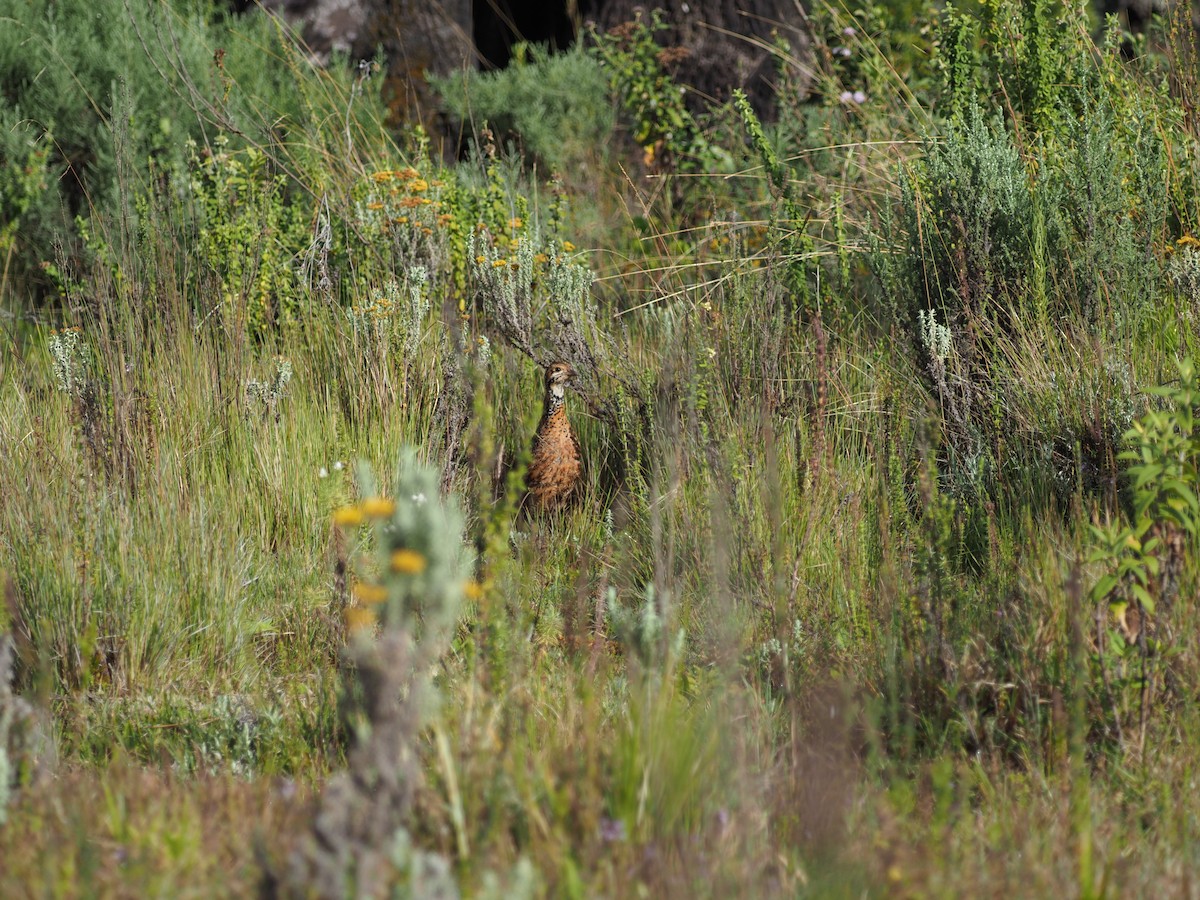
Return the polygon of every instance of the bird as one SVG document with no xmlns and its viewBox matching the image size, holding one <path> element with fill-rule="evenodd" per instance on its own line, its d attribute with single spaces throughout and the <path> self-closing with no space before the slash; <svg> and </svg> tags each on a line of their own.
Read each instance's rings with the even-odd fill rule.
<svg viewBox="0 0 1200 900">
<path fill-rule="evenodd" d="M 521 515 L 556 513 L 570 506 L 578 497 L 581 490 L 583 469 L 581 448 L 567 414 L 565 400 L 566 387 L 578 376 L 576 370 L 566 362 L 558 361 L 546 366 L 544 380 L 545 387 L 543 412 L 532 441 L 532 455 L 526 478 L 526 492 L 521 502 Z"/>
</svg>

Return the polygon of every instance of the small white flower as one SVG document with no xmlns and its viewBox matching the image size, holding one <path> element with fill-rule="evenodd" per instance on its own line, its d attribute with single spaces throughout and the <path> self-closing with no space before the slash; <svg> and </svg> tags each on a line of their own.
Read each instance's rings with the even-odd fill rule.
<svg viewBox="0 0 1200 900">
<path fill-rule="evenodd" d="M 342 461 L 336 461 L 333 466 L 335 471 L 340 471 L 344 469 L 345 465 Z"/>
<path fill-rule="evenodd" d="M 327 478 L 329 473 L 326 467 L 322 466 L 319 470 L 318 474 L 318 478 L 323 479 Z"/>
<path fill-rule="evenodd" d="M 422 505 L 427 501 L 426 495 L 422 492 L 412 495 L 412 500 L 418 505 Z"/>
</svg>

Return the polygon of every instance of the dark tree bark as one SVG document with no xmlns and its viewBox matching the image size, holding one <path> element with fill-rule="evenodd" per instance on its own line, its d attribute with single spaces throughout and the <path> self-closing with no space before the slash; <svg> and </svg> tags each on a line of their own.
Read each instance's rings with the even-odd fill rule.
<svg viewBox="0 0 1200 900">
<path fill-rule="evenodd" d="M 661 9 L 666 27 L 658 36 L 658 42 L 665 47 L 681 47 L 688 53 L 671 68 L 677 79 L 692 88 L 688 104 L 696 111 L 707 102 L 725 102 L 734 88 L 744 88 L 760 115 L 770 111 L 779 64 L 769 50 L 779 38 L 789 43 L 792 56 L 805 57 L 809 45 L 807 16 L 799 0 L 636 0 L 609 0 L 600 3 L 594 18 L 598 27 L 606 30 L 641 15 L 647 18 L 653 9 Z"/>
<path fill-rule="evenodd" d="M 760 113 L 769 115 L 779 63 L 770 50 L 779 38 L 787 41 L 793 56 L 805 57 L 808 47 L 807 18 L 799 0 L 560 0 L 551 3 L 537 0 L 262 0 L 264 7 L 288 20 L 318 57 L 326 60 L 333 51 L 345 52 L 352 59 L 369 59 L 382 47 L 388 63 L 388 92 L 395 119 L 423 121 L 434 134 L 438 129 L 425 78 L 426 73 L 446 74 L 465 67 L 505 65 L 514 42 L 522 40 L 563 48 L 577 38 L 581 23 L 588 20 L 605 30 L 660 8 L 667 27 L 656 36 L 661 46 L 683 50 L 673 56 L 672 75 L 690 88 L 689 105 L 697 112 L 709 102 L 725 102 L 734 88 L 743 87 Z"/>
</svg>

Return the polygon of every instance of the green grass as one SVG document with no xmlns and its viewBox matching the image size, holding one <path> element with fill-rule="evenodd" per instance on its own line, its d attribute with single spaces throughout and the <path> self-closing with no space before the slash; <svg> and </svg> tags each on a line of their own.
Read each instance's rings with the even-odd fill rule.
<svg viewBox="0 0 1200 900">
<path fill-rule="evenodd" d="M 1125 432 L 1152 409 L 1186 421 L 1153 387 L 1179 381 L 1176 360 L 1197 352 L 1192 281 L 1196 127 L 1182 111 L 1195 81 L 1169 28 L 1155 32 L 1134 61 L 1094 42 L 1074 11 L 1047 1 L 1030 14 L 1068 27 L 1018 40 L 996 15 L 974 32 L 945 32 L 933 61 L 907 38 L 883 45 L 888 14 L 911 26 L 912 4 L 880 7 L 867 22 L 825 6 L 816 12 L 813 92 L 803 101 L 784 70 L 776 119 L 762 126 L 730 107 L 695 120 L 723 172 L 691 175 L 692 159 L 643 178 L 604 164 L 548 187 L 507 156 L 441 165 L 420 137 L 390 138 L 371 98 L 288 57 L 310 103 L 272 134 L 271 97 L 253 77 L 229 82 L 229 104 L 263 120 L 217 143 L 216 169 L 173 144 L 164 176 L 116 141 L 117 195 L 89 208 L 79 256 L 26 281 L 12 269 L 0 305 L 0 640 L 13 641 L 16 700 L 0 693 L 0 888 L 3 896 L 304 894 L 314 872 L 382 881 L 415 897 L 452 882 L 467 896 L 1186 895 L 1197 859 L 1196 587 L 1200 585 L 1190 455 L 1175 482 L 1147 463 L 1129 480 Z M 541 407 L 541 371 L 529 356 L 566 355 L 586 376 L 568 406 L 588 463 L 583 502 L 556 521 L 517 524 L 518 478 Z M 596 272 L 589 305 L 549 289 L 560 255 Z M 529 320 L 503 315 L 502 293 L 524 240 Z M 1119 637 L 1139 576 L 1147 586 L 1148 643 Z M 1103 527 L 1141 524 L 1140 541 L 1104 550 Z M 353 823 L 334 850 L 313 836 L 340 816 Z M 416 284 L 430 304 L 415 323 L 402 305 Z M 489 104 L 536 89 L 523 71 L 520 92 L 496 83 Z M 1129 575 L 1093 596 L 1104 575 L 1123 563 Z M 469 259 L 471 231 L 496 249 Z"/>
</svg>

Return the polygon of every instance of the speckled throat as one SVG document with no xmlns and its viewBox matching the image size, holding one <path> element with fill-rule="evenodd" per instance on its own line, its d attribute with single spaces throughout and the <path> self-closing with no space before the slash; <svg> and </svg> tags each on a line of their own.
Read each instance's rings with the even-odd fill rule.
<svg viewBox="0 0 1200 900">
<path fill-rule="evenodd" d="M 547 419 L 553 414 L 563 408 L 565 404 L 565 393 L 564 386 L 560 384 L 554 384 L 547 387 L 544 403 L 543 419 Z"/>
</svg>

